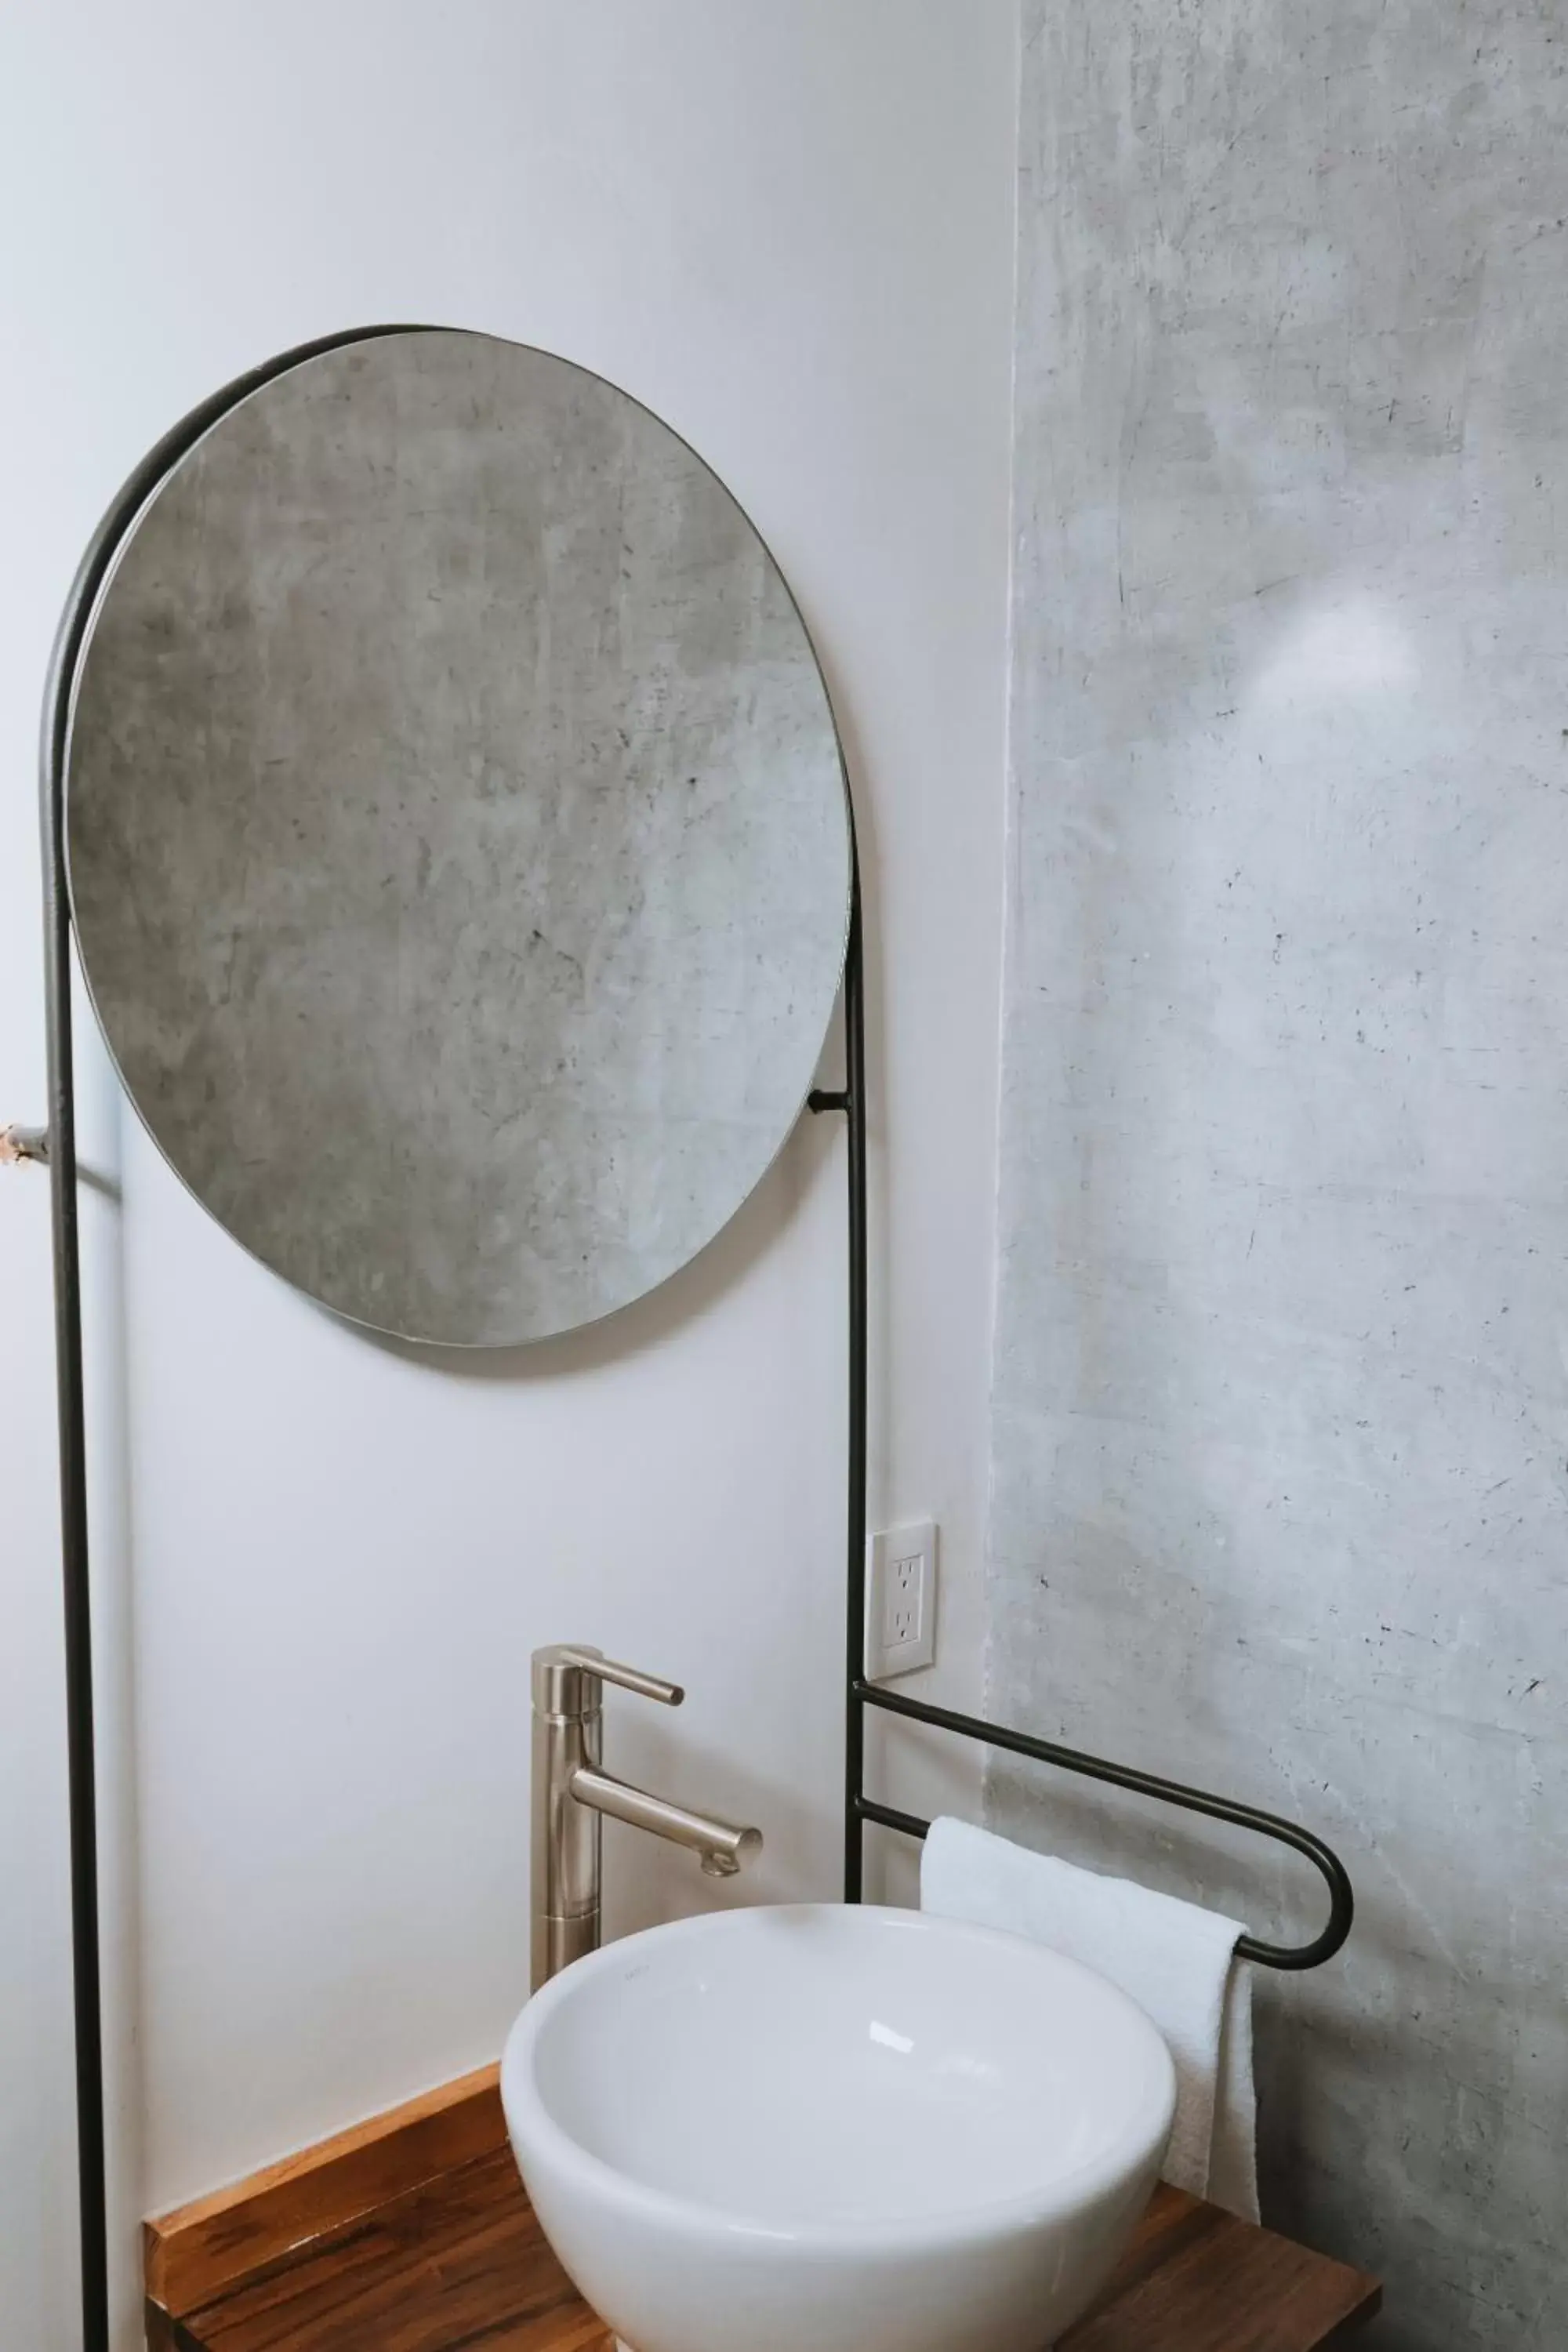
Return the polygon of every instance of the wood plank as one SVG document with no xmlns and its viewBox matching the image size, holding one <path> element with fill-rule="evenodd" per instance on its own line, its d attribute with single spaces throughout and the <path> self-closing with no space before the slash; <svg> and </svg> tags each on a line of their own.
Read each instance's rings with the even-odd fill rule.
<svg viewBox="0 0 1568 2352">
<path fill-rule="evenodd" d="M 482 2343 L 486 2352 L 609 2352 L 611 2336 L 576 2294 L 545 2242 L 507 2150 L 481 2158 L 287 2255 L 187 2315 L 184 2325 L 201 2352 L 447 2352 Z"/>
<path fill-rule="evenodd" d="M 1369 2277 L 1276 2233 L 1249 2224 L 1167 2187 L 1161 2187 L 1140 2233 L 1099 2305 L 1063 2336 L 1058 2352 L 1320 2352 L 1373 2316 L 1381 2305 L 1381 2287 Z M 1159 2250 L 1156 2260 L 1143 2260 L 1151 2237 Z"/>
<path fill-rule="evenodd" d="M 177 2340 L 176 2330 L 178 2325 L 167 2312 L 149 2298 L 144 2306 L 146 2352 L 184 2352 Z"/>
<path fill-rule="evenodd" d="M 1106 2294 L 1126 2294 L 1142 2279 L 1194 2244 L 1208 2236 L 1223 2217 L 1218 2210 L 1163 2182 L 1158 2185 L 1130 2244 L 1119 2263 L 1112 2285 Z"/>
<path fill-rule="evenodd" d="M 156 2253 L 163 2294 L 148 2305 L 152 2352 L 611 2352 L 610 2335 L 573 2288 L 542 2235 L 507 2145 L 493 2067 L 347 2132 L 295 2159 L 149 2225 L 149 2266 Z M 1323 2352 L 1375 2313 L 1381 2298 L 1375 2281 L 1164 2185 L 1159 2188 L 1100 2303 L 1063 2338 L 1058 2352 Z"/>
<path fill-rule="evenodd" d="M 610 2352 L 610 2336 L 572 2288 L 543 2239 L 506 2150 L 481 2158 L 274 2262 L 187 2315 L 168 2352 L 458 2352 L 482 2345 L 487 2352 Z M 1102 2304 L 1063 2338 L 1058 2352 L 1321 2352 L 1377 2308 L 1376 2284 L 1274 2233 L 1252 2228 L 1172 2189 L 1159 2190 Z"/>
<path fill-rule="evenodd" d="M 490 2065 L 418 2096 L 226 2189 L 193 2201 L 145 2224 L 145 2284 L 153 2303 L 182 2315 L 210 2301 L 222 2288 L 300 2245 L 380 2207 L 425 2181 L 506 2146 L 497 2065 Z"/>
</svg>

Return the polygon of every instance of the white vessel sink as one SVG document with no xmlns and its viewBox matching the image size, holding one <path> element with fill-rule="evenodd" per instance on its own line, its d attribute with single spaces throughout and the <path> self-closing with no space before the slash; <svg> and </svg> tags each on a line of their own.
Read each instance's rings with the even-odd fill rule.
<svg viewBox="0 0 1568 2352">
<path fill-rule="evenodd" d="M 1135 2004 L 1091 1972 L 1029 1941 L 925 1915 L 888 1909 L 805 1906 L 725 1912 L 651 1929 L 578 1960 L 534 1996 L 510 2035 L 501 2074 L 508 2128 L 527 2190 L 548 2239 L 585 2299 L 634 2352 L 1042 2352 L 1089 2303 L 1113 2266 L 1152 2189 L 1174 2112 L 1174 2071 L 1163 2040 Z"/>
</svg>

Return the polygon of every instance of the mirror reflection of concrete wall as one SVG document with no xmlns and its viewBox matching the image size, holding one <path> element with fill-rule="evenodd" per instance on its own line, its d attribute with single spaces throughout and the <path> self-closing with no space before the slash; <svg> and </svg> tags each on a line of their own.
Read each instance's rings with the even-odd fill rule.
<svg viewBox="0 0 1568 2352">
<path fill-rule="evenodd" d="M 129 1094 L 170 1164 L 223 1226 L 273 1271 L 348 1318 L 405 1338 L 474 1346 L 515 1344 L 595 1320 L 653 1288 L 697 1254 L 734 1214 L 782 1146 L 809 1088 L 842 971 L 851 886 L 850 821 L 834 721 L 808 636 L 781 572 L 732 496 L 677 434 L 603 379 L 544 352 L 468 332 L 410 330 L 310 359 L 238 404 L 171 470 L 130 533 L 99 603 L 79 668 L 69 746 L 68 835 L 72 909 L 93 1002 Z"/>
</svg>

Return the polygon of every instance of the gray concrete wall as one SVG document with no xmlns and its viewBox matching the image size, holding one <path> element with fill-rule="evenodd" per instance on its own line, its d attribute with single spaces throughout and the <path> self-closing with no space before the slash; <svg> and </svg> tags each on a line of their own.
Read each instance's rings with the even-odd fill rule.
<svg viewBox="0 0 1568 2352">
<path fill-rule="evenodd" d="M 1363 1906 L 1351 1951 L 1318 1976 L 1261 1985 L 1266 2213 L 1387 2276 L 1386 2347 L 1558 2352 L 1568 2337 L 1568 21 L 1559 5 L 1448 1 L 1025 0 L 1012 828 L 993 1478 L 991 1703 L 999 1714 L 1300 1814 L 1342 1847 Z M 1262 1930 L 1311 1916 L 1311 1888 L 1255 1850 L 1063 1784 L 998 1778 L 990 1800 L 1000 1826 L 1239 1910 Z"/>
</svg>

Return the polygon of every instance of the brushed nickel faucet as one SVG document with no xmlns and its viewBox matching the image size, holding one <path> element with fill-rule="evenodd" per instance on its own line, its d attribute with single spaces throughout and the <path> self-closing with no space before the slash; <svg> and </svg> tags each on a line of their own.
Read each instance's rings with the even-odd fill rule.
<svg viewBox="0 0 1568 2352">
<path fill-rule="evenodd" d="M 762 1832 L 687 1810 L 616 1779 L 601 1769 L 603 1685 L 607 1682 L 672 1707 L 684 1702 L 682 1687 L 612 1661 L 588 1645 L 552 1644 L 532 1654 L 531 1983 L 535 1991 L 571 1961 L 599 1948 L 601 1927 L 601 1816 L 605 1814 L 695 1851 L 709 1875 L 731 1876 L 763 1848 Z"/>
</svg>

